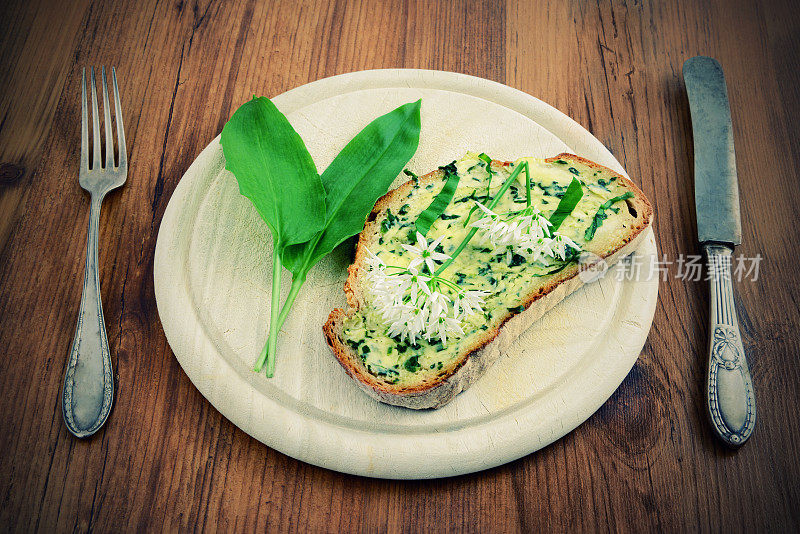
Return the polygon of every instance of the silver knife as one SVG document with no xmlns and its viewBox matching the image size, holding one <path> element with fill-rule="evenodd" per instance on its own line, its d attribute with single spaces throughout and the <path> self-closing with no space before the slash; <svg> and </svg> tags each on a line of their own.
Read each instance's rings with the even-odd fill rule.
<svg viewBox="0 0 800 534">
<path fill-rule="evenodd" d="M 683 66 L 683 75 L 690 106 L 694 143 L 695 171 L 695 196 L 698 238 L 707 255 L 710 278 L 710 348 L 707 385 L 708 408 L 713 426 L 721 439 L 731 447 L 740 447 L 752 434 L 756 419 L 756 406 L 752 382 L 739 331 L 731 280 L 731 259 L 734 246 L 741 244 L 741 229 L 739 197 L 731 119 L 725 80 L 720 64 L 711 57 L 698 56 L 688 59 Z"/>
</svg>

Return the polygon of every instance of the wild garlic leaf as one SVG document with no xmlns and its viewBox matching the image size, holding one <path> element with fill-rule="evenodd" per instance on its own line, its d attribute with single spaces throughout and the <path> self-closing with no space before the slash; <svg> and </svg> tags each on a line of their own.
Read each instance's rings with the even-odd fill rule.
<svg viewBox="0 0 800 534">
<path fill-rule="evenodd" d="M 326 216 L 324 226 L 307 242 L 286 247 L 283 258 L 284 264 L 294 275 L 303 277 L 314 264 L 346 239 L 361 232 L 367 217 L 379 197 L 383 195 L 416 151 L 419 141 L 421 100 L 405 104 L 371 122 L 346 145 L 321 176 L 326 195 Z"/>
<path fill-rule="evenodd" d="M 315 165 L 302 140 L 286 118 L 267 97 L 255 98 L 239 107 L 223 128 L 221 141 L 227 169 L 235 175 L 241 194 L 250 199 L 261 217 L 270 228 L 274 242 L 270 326 L 268 340 L 253 369 L 259 373 L 266 363 L 268 377 L 273 376 L 277 341 L 281 271 L 281 259 L 287 245 L 307 241 L 323 227 L 325 220 L 325 191 Z"/>
<path fill-rule="evenodd" d="M 565 193 L 562 197 L 556 209 L 549 219 L 552 225 L 551 230 L 553 232 L 557 231 L 560 226 L 563 222 L 572 212 L 583 196 L 583 191 L 581 183 L 577 179 L 573 178 Z"/>
<path fill-rule="evenodd" d="M 223 128 L 221 142 L 226 161 L 226 168 L 234 174 L 239 186 L 240 193 L 250 199 L 261 217 L 269 226 L 276 244 L 281 248 L 287 245 L 307 241 L 323 227 L 325 220 L 325 190 L 313 160 L 303 141 L 286 118 L 267 97 L 254 98 L 240 106 Z"/>
<path fill-rule="evenodd" d="M 590 241 L 594 236 L 597 229 L 602 226 L 603 222 L 607 217 L 606 210 L 613 209 L 612 205 L 619 201 L 625 200 L 634 196 L 632 192 L 628 191 L 628 192 L 610 199 L 601 205 L 593 218 L 592 222 L 585 232 L 584 237 L 586 241 Z"/>
<path fill-rule="evenodd" d="M 432 225 L 444 212 L 452 200 L 460 180 L 454 162 L 449 165 L 441 168 L 446 176 L 446 181 L 440 192 L 436 195 L 431 203 L 418 217 L 415 224 L 417 231 L 426 236 Z"/>
</svg>

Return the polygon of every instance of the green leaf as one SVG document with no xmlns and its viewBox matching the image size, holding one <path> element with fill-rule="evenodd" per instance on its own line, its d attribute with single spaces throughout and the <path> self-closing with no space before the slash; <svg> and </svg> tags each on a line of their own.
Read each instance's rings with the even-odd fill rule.
<svg viewBox="0 0 800 534">
<path fill-rule="evenodd" d="M 321 229 L 325 221 L 325 191 L 313 161 L 303 141 L 286 118 L 267 97 L 254 98 L 237 109 L 224 127 L 221 136 L 221 143 L 226 162 L 226 168 L 234 174 L 241 194 L 250 199 L 261 217 L 270 228 L 274 242 L 273 261 L 270 330 L 267 343 L 253 369 L 258 372 L 267 364 L 267 377 L 273 376 L 279 316 L 278 309 L 280 292 L 281 260 L 286 245 L 307 241 Z"/>
<path fill-rule="evenodd" d="M 276 244 L 280 247 L 306 241 L 322 228 L 325 218 L 324 188 L 313 161 L 303 141 L 286 118 L 267 97 L 259 97 L 243 104 L 233 115 L 223 128 L 221 142 L 226 162 L 226 168 L 234 174 L 239 186 L 240 193 L 250 199 L 261 217 L 271 229 Z"/>
<path fill-rule="evenodd" d="M 304 276 L 313 265 L 346 239 L 360 232 L 368 215 L 379 197 L 383 195 L 416 151 L 419 141 L 421 100 L 405 104 L 371 122 L 347 144 L 321 176 L 326 195 L 326 215 L 324 224 L 311 239 L 304 243 L 295 244 L 284 249 L 283 264 L 296 276 Z"/>
<path fill-rule="evenodd" d="M 446 182 L 440 191 L 435 197 L 431 203 L 418 217 L 416 221 L 416 230 L 426 236 L 432 225 L 444 212 L 452 200 L 457 188 L 460 178 L 456 170 L 454 163 L 441 169 L 446 173 Z"/>
<path fill-rule="evenodd" d="M 548 220 L 552 223 L 551 231 L 556 232 L 567 216 L 569 216 L 583 196 L 583 191 L 581 183 L 577 179 L 573 178 L 565 193 L 562 197 L 556 209 Z"/>
<path fill-rule="evenodd" d="M 602 226 L 603 222 L 607 217 L 606 210 L 611 209 L 617 211 L 611 206 L 615 203 L 619 201 L 625 200 L 634 196 L 632 192 L 629 191 L 625 193 L 609 200 L 602 204 L 593 218 L 592 222 L 585 232 L 584 237 L 586 241 L 590 241 L 594 236 L 597 229 Z"/>
</svg>

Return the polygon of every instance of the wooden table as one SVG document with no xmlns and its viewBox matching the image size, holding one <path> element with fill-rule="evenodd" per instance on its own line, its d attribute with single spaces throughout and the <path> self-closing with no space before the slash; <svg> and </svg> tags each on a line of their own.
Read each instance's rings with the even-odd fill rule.
<svg viewBox="0 0 800 534">
<path fill-rule="evenodd" d="M 800 19 L 791 1 L 691 2 L 660 1 L 602 2 L 449 1 L 433 2 L 216 2 L 135 0 L 120 2 L 3 2 L 0 19 L 0 339 L 4 360 L 0 383 L 0 527 L 18 531 L 164 529 L 275 530 L 419 530 L 452 528 L 470 530 L 797 530 L 800 526 L 799 307 L 800 127 Z M 545 100 L 583 124 L 611 149 L 655 204 L 657 239 L 668 260 L 697 252 L 693 218 L 692 146 L 689 113 L 681 77 L 682 61 L 696 54 L 713 55 L 725 66 L 732 106 L 744 222 L 742 256 L 763 255 L 758 280 L 736 284 L 743 332 L 757 389 L 759 420 L 754 438 L 737 453 L 728 452 L 711 437 L 703 399 L 708 299 L 706 284 L 678 279 L 675 263 L 661 286 L 655 320 L 639 362 L 612 398 L 581 427 L 546 449 L 488 472 L 429 482 L 380 481 L 344 475 L 304 464 L 265 447 L 230 424 L 195 390 L 172 355 L 160 325 L 153 292 L 153 254 L 159 224 L 172 191 L 195 156 L 217 134 L 234 109 L 254 93 L 272 96 L 318 78 L 363 69 L 406 66 L 462 72 L 502 82 Z M 65 430 L 58 400 L 67 349 L 73 333 L 82 277 L 89 201 L 77 184 L 81 67 L 101 64 L 117 66 L 127 131 L 130 167 L 127 185 L 107 198 L 101 220 L 101 274 L 106 322 L 119 384 L 116 406 L 107 425 L 93 440 L 77 441 Z"/>
</svg>

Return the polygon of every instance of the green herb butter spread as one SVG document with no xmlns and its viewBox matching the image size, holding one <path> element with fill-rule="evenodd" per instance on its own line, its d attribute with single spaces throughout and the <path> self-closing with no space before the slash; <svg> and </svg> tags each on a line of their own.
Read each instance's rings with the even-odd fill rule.
<svg viewBox="0 0 800 534">
<path fill-rule="evenodd" d="M 447 342 L 419 340 L 413 345 L 388 336 L 388 327 L 370 301 L 369 288 L 361 288 L 366 304 L 345 319 L 343 333 L 345 341 L 360 357 L 369 373 L 391 384 L 417 383 L 422 379 L 435 377 L 446 370 L 465 349 L 473 347 L 486 330 L 495 329 L 510 313 L 524 310 L 525 298 L 564 269 L 576 270 L 577 259 L 564 261 L 551 257 L 531 263 L 523 256 L 508 249 L 494 248 L 481 234 L 477 234 L 443 274 L 464 290 L 481 290 L 489 293 L 484 300 L 484 312 L 466 317 L 463 325 L 464 335 L 448 338 Z M 432 241 L 444 235 L 439 251 L 450 255 L 471 230 L 469 224 L 481 217 L 481 212 L 474 210 L 475 202 L 488 203 L 487 190 L 491 177 L 490 198 L 494 197 L 514 169 L 524 161 L 528 162 L 531 181 L 531 203 L 547 218 L 554 212 L 567 188 L 574 178 L 580 181 L 584 195 L 558 229 L 558 233 L 571 239 L 584 250 L 599 255 L 606 253 L 603 246 L 609 236 L 622 232 L 634 217 L 627 209 L 624 196 L 630 190 L 611 175 L 574 161 L 556 160 L 549 163 L 541 159 L 527 158 L 506 166 L 492 163 L 493 177 L 487 170 L 486 163 L 473 152 L 454 163 L 460 180 L 451 201 L 442 215 L 431 225 L 426 237 Z M 414 180 L 412 189 L 397 208 L 384 209 L 376 218 L 380 231 L 367 248 L 388 265 L 407 266 L 410 260 L 402 245 L 415 243 L 415 222 L 444 186 L 444 179 L 427 184 Z M 526 207 L 526 174 L 521 172 L 493 210 L 499 214 L 518 211 Z"/>
</svg>

